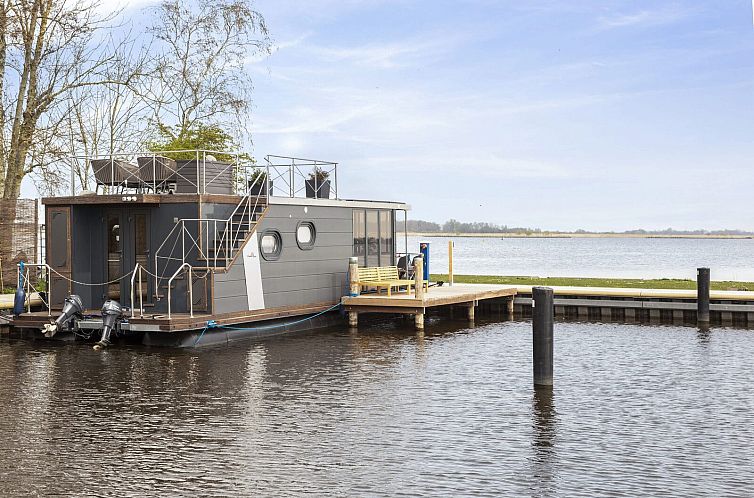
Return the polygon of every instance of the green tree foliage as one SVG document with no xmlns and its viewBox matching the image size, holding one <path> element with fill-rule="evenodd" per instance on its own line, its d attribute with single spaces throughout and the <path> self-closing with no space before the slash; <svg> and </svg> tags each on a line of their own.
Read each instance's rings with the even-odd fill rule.
<svg viewBox="0 0 754 498">
<path fill-rule="evenodd" d="M 217 125 L 208 125 L 196 124 L 187 130 L 180 130 L 176 127 L 159 124 L 157 128 L 157 138 L 148 142 L 147 146 L 150 151 L 158 152 L 167 157 L 177 160 L 186 160 L 197 159 L 197 152 L 170 152 L 174 151 L 206 151 L 220 161 L 234 161 L 236 156 L 219 152 L 238 150 L 239 146 L 232 136 Z M 237 159 L 250 159 L 247 155 L 243 154 Z"/>
</svg>

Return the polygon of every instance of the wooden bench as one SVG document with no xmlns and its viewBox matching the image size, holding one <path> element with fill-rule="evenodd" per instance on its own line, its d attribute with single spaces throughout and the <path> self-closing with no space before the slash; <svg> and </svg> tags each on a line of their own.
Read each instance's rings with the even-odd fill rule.
<svg viewBox="0 0 754 498">
<path fill-rule="evenodd" d="M 387 289 L 387 295 L 391 296 L 392 288 L 406 287 L 409 293 L 415 286 L 415 280 L 400 280 L 397 266 L 386 266 L 384 267 L 359 267 L 358 282 L 360 290 L 369 287 L 376 287 L 379 292 L 382 288 Z M 427 290 L 428 286 L 428 282 L 424 281 L 423 285 Z"/>
</svg>

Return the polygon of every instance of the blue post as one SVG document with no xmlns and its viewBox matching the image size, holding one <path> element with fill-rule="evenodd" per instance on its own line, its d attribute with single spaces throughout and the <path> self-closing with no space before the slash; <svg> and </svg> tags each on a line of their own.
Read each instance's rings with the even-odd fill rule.
<svg viewBox="0 0 754 498">
<path fill-rule="evenodd" d="M 24 276 L 24 263 L 22 260 L 19 264 L 19 275 L 16 292 L 14 298 L 14 304 L 13 311 L 14 315 L 18 316 L 24 312 L 25 294 L 23 282 Z"/>
<path fill-rule="evenodd" d="M 422 254 L 424 262 L 423 269 L 423 277 L 424 281 L 429 282 L 430 278 L 429 264 L 430 262 L 429 256 L 430 248 L 430 244 L 427 242 L 420 242 L 420 253 Z"/>
</svg>

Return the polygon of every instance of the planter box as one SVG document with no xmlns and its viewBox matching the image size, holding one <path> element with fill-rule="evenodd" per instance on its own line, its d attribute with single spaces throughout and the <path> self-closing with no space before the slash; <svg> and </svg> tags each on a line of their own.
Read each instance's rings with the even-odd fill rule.
<svg viewBox="0 0 754 498">
<path fill-rule="evenodd" d="M 329 198 L 331 184 L 329 179 L 317 184 L 315 189 L 315 181 L 310 179 L 305 179 L 306 198 Z"/>
<path fill-rule="evenodd" d="M 249 191 L 250 195 L 261 196 L 273 195 L 273 181 L 269 181 L 269 195 L 267 189 L 267 182 L 262 182 L 254 184 L 250 180 Z"/>
</svg>

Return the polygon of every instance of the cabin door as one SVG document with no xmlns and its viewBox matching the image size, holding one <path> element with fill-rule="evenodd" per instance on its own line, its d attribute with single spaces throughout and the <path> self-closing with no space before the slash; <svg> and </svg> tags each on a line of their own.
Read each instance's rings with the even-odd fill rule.
<svg viewBox="0 0 754 498">
<path fill-rule="evenodd" d="M 107 264 L 106 272 L 108 284 L 108 298 L 117 300 L 123 305 L 132 307 L 131 298 L 131 274 L 137 263 L 144 267 L 147 271 L 152 272 L 150 261 L 150 245 L 149 214 L 145 210 L 114 209 L 108 212 L 106 218 L 106 242 Z M 151 280 L 146 272 L 142 272 L 142 284 L 141 288 L 142 302 L 146 304 L 150 301 Z M 135 280 L 134 299 L 138 306 L 138 274 Z"/>
</svg>

